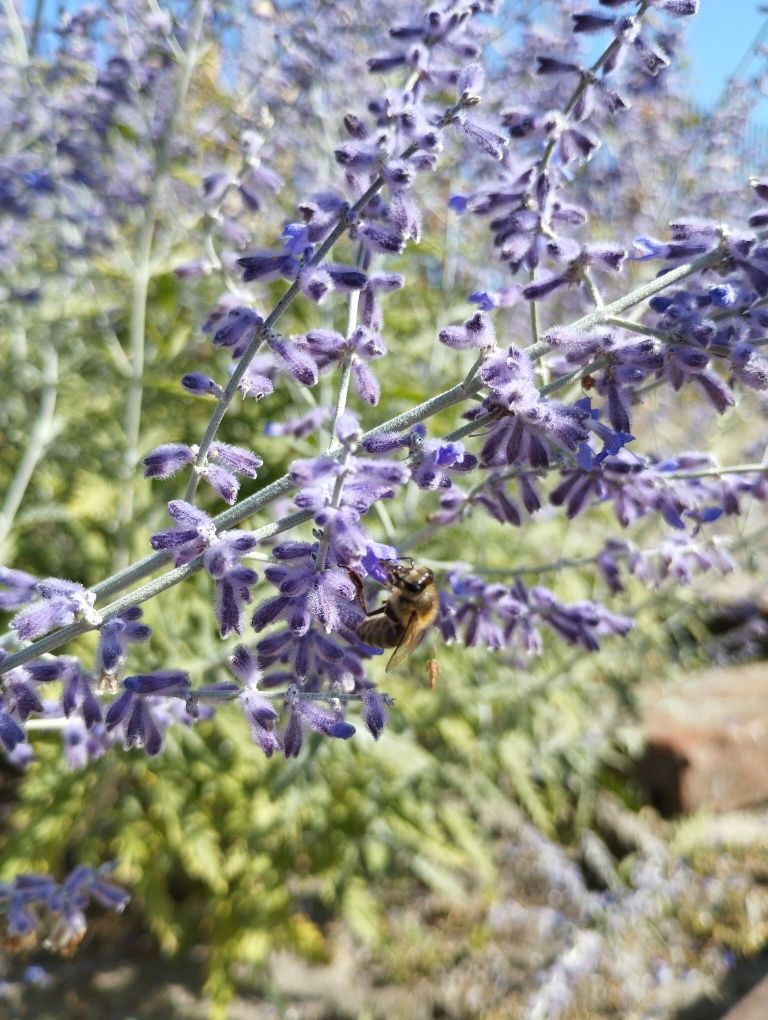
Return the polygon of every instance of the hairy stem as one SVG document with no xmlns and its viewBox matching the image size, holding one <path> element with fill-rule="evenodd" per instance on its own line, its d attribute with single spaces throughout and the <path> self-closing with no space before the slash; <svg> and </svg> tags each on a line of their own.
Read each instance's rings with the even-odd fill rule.
<svg viewBox="0 0 768 1020">
<path fill-rule="evenodd" d="M 16 62 L 21 66 L 27 65 L 29 61 L 29 53 L 22 23 L 15 5 L 14 0 L 3 0 L 3 6 L 5 11 L 7 24 L 12 41 Z"/>
<path fill-rule="evenodd" d="M 189 39 L 170 112 L 159 143 L 153 178 L 137 243 L 137 251 L 132 278 L 129 331 L 130 373 L 127 385 L 124 419 L 125 444 L 122 469 L 123 481 L 117 515 L 116 551 L 115 562 L 118 567 L 124 566 L 128 558 L 130 546 L 130 528 L 134 505 L 134 477 L 139 454 L 141 409 L 142 411 L 147 302 L 151 270 L 150 264 L 159 211 L 161 192 L 169 166 L 176 123 L 184 105 L 197 59 L 205 14 L 207 9 L 207 0 L 196 0 Z"/>
<path fill-rule="evenodd" d="M 0 512 L 0 553 L 3 548 L 36 466 L 43 455 L 47 445 L 51 438 L 58 387 L 58 357 L 55 347 L 52 343 L 43 350 L 43 383 L 38 410 L 26 448 L 8 488 Z"/>
</svg>

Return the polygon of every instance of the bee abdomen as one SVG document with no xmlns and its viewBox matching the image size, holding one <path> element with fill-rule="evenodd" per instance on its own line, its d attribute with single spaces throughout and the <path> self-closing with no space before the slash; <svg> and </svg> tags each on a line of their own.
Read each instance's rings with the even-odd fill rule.
<svg viewBox="0 0 768 1020">
<path fill-rule="evenodd" d="M 403 625 L 382 615 L 380 618 L 364 620 L 358 627 L 356 632 L 361 641 L 373 647 L 382 648 L 396 647 L 401 641 L 404 630 Z"/>
</svg>

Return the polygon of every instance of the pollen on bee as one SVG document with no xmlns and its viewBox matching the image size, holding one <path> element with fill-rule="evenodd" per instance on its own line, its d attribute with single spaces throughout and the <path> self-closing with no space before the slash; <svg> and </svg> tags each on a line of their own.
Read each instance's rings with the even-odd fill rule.
<svg viewBox="0 0 768 1020">
<path fill-rule="evenodd" d="M 440 668 L 437 658 L 431 657 L 427 663 L 427 671 L 430 690 L 436 689 Z"/>
</svg>

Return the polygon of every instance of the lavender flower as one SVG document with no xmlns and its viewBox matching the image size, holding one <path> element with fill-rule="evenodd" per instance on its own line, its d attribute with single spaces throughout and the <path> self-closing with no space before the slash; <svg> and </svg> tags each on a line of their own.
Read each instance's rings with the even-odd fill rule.
<svg viewBox="0 0 768 1020">
<path fill-rule="evenodd" d="M 363 721 L 371 733 L 375 740 L 379 739 L 387 720 L 387 716 L 384 699 L 373 689 L 365 690 L 363 708 Z"/>
<path fill-rule="evenodd" d="M 80 717 L 71 717 L 66 722 L 61 731 L 62 745 L 67 768 L 72 771 L 78 771 L 84 768 L 91 762 L 100 759 L 112 745 L 113 741 L 105 726 L 100 723 L 89 728 Z"/>
<path fill-rule="evenodd" d="M 451 487 L 452 482 L 449 472 L 467 473 L 474 470 L 477 465 L 477 458 L 465 451 L 464 444 L 460 442 L 447 442 L 439 440 L 428 440 L 419 446 L 414 453 L 415 466 L 412 471 L 412 479 L 421 489 L 432 490 Z"/>
<path fill-rule="evenodd" d="M 532 364 L 526 355 L 512 346 L 506 353 L 488 359 L 480 369 L 480 375 L 490 392 L 483 405 L 497 419 L 492 425 L 481 451 L 481 463 L 490 466 L 508 464 L 527 463 L 534 468 L 548 467 L 550 462 L 549 446 L 573 452 L 587 439 L 586 413 L 577 406 L 570 407 L 541 397 L 534 384 Z"/>
<path fill-rule="evenodd" d="M 37 582 L 33 591 L 41 598 L 18 612 L 11 622 L 21 640 L 32 640 L 58 627 L 66 626 L 77 619 L 81 619 L 93 626 L 101 622 L 100 616 L 94 608 L 95 595 L 81 584 L 56 578 L 49 578 Z"/>
<path fill-rule="evenodd" d="M 156 695 L 186 699 L 190 688 L 188 673 L 178 670 L 166 670 L 158 672 L 127 677 L 123 682 L 124 693 L 111 703 L 105 715 L 105 725 L 108 732 L 119 728 L 125 749 L 133 747 L 143 748 L 149 756 L 157 755 L 162 749 L 164 741 L 164 729 L 171 720 L 163 717 L 158 702 L 163 702 Z"/>
<path fill-rule="evenodd" d="M 241 565 L 240 558 L 256 548 L 257 542 L 249 533 L 240 531 L 221 532 L 208 546 L 204 554 L 204 567 L 216 583 L 215 613 L 222 639 L 232 632 L 242 635 L 244 622 L 244 607 L 252 602 L 251 588 L 258 582 L 258 574 L 252 569 Z"/>
<path fill-rule="evenodd" d="M 7 611 L 15 609 L 31 601 L 34 596 L 38 578 L 22 571 L 0 566 L 0 583 L 4 590 L 0 590 L 0 610 Z"/>
<path fill-rule="evenodd" d="M 486 351 L 495 347 L 496 342 L 495 333 L 490 322 L 482 312 L 477 312 L 460 327 L 448 327 L 442 330 L 439 335 L 440 341 L 450 347 L 457 348 L 475 348 Z"/>
<path fill-rule="evenodd" d="M 63 955 L 71 954 L 83 938 L 86 928 L 85 910 L 93 899 L 107 909 L 123 912 L 128 900 L 126 893 L 106 880 L 113 869 L 113 865 L 103 865 L 97 869 L 84 866 L 76 867 L 60 886 L 50 876 L 31 874 L 24 875 L 11 882 L 0 883 L 0 911 L 6 915 L 7 935 L 13 943 L 32 947 L 41 935 L 45 936 L 44 945 Z"/>
<path fill-rule="evenodd" d="M 151 628 L 139 622 L 143 614 L 139 607 L 131 607 L 99 628 L 99 642 L 96 655 L 96 673 L 103 682 L 106 677 L 112 678 L 116 676 L 127 656 L 128 644 L 146 642 L 151 635 Z"/>
<path fill-rule="evenodd" d="M 268 758 L 281 749 L 281 744 L 275 728 L 279 715 L 273 704 L 259 693 L 259 687 L 261 680 L 261 671 L 255 658 L 245 646 L 236 647 L 230 660 L 231 671 L 244 686 L 239 696 L 241 709 L 250 726 L 252 737 Z"/>
<path fill-rule="evenodd" d="M 235 475 L 241 475 L 251 478 L 256 478 L 257 470 L 263 463 L 262 459 L 250 451 L 221 442 L 212 442 L 209 451 L 209 458 L 199 472 L 228 504 L 236 502 L 239 484 Z M 195 461 L 198 451 L 196 446 L 190 447 L 183 444 L 164 444 L 150 452 L 144 459 L 145 469 L 145 477 L 167 478 L 174 474 L 182 467 Z"/>
<path fill-rule="evenodd" d="M 283 740 L 286 757 L 296 757 L 302 744 L 301 731 L 304 725 L 326 736 L 347 740 L 355 733 L 355 727 L 344 721 L 338 708 L 334 711 L 323 709 L 315 702 L 300 698 L 298 688 L 292 687 L 287 692 L 286 702 L 291 712 Z"/>
<path fill-rule="evenodd" d="M 170 477 L 183 467 L 194 462 L 196 454 L 193 448 L 181 443 L 162 444 L 153 450 L 142 459 L 145 466 L 144 476 L 148 478 L 166 478 Z"/>
<path fill-rule="evenodd" d="M 202 511 L 182 500 L 173 500 L 168 505 L 169 516 L 176 522 L 176 527 L 154 534 L 150 540 L 153 550 L 170 550 L 177 565 L 187 563 L 210 545 L 216 539 L 216 530 L 210 518 Z"/>
</svg>

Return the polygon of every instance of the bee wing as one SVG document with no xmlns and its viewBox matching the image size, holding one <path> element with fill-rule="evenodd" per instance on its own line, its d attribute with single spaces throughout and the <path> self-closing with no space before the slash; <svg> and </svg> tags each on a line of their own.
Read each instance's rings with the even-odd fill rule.
<svg viewBox="0 0 768 1020">
<path fill-rule="evenodd" d="M 385 671 L 390 672 L 408 657 L 417 647 L 424 635 L 426 628 L 419 626 L 417 614 L 413 612 L 405 628 L 401 639 L 388 662 Z"/>
</svg>

